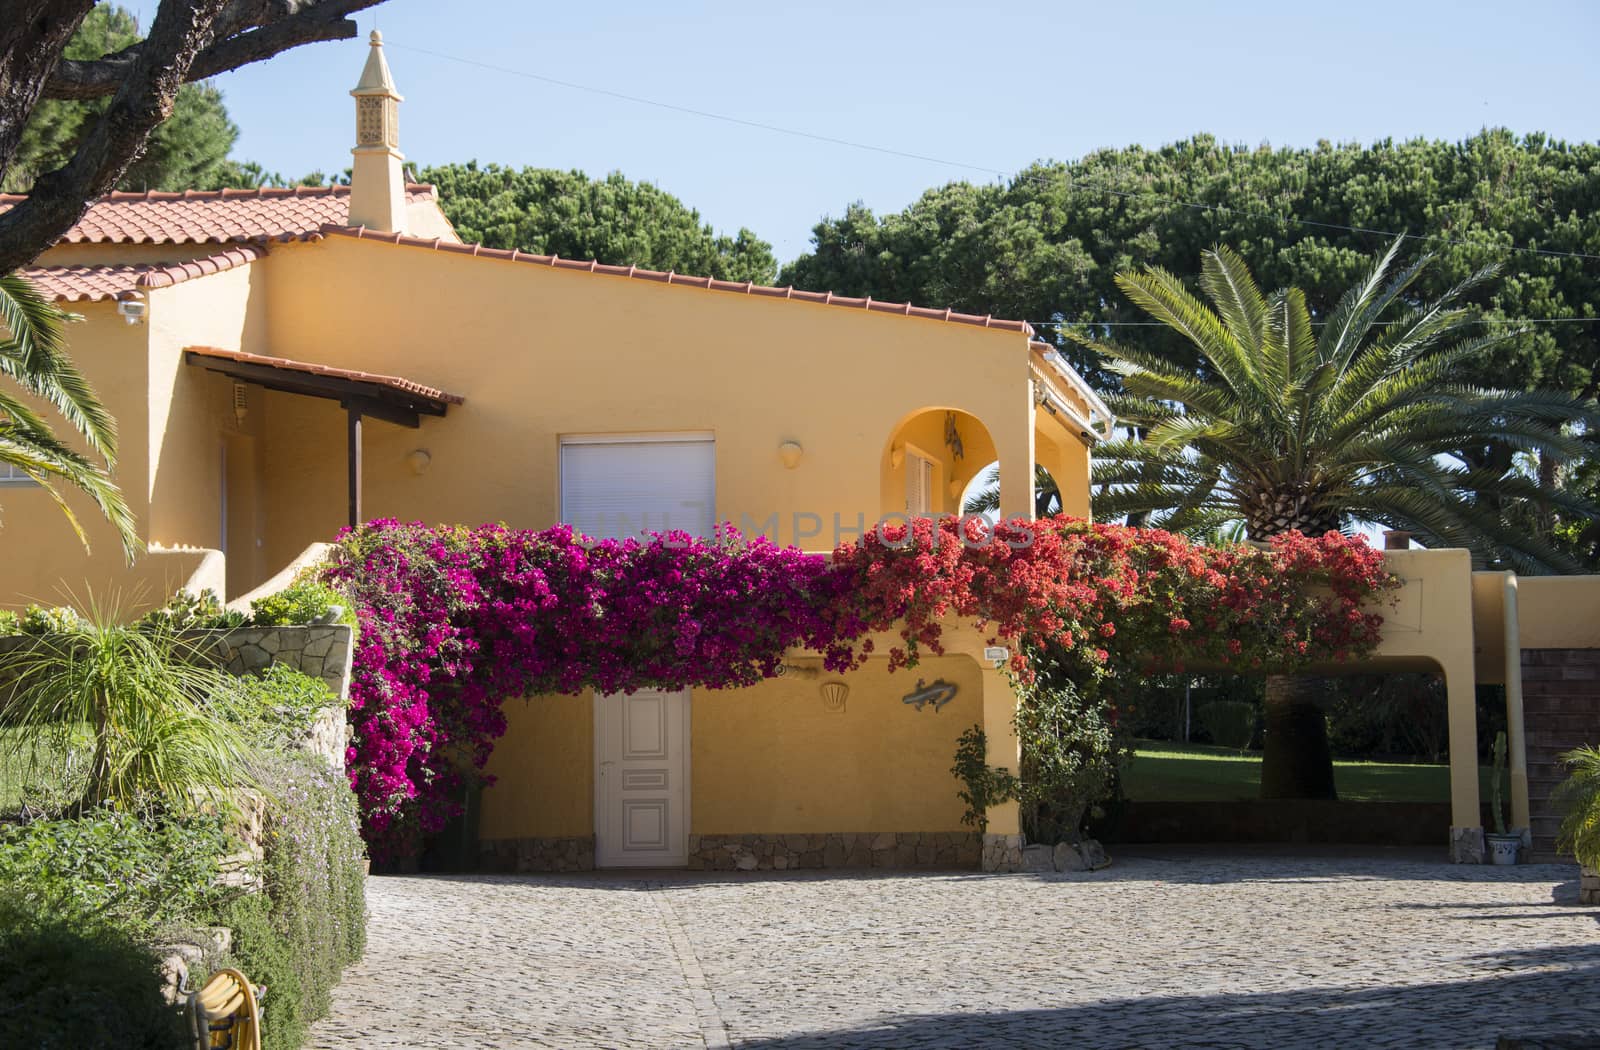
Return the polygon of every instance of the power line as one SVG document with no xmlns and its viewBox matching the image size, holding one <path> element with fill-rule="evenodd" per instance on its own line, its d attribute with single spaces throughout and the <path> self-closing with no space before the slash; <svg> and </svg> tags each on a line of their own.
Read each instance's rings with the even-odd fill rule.
<svg viewBox="0 0 1600 1050">
<path fill-rule="evenodd" d="M 980 173 L 1002 179 L 1033 182 L 1045 186 L 1053 185 L 1051 180 L 1018 172 L 1008 172 L 983 165 L 907 151 L 763 122 L 603 88 L 409 45 L 385 41 L 390 47 L 569 89 L 692 116 L 853 149 Z M 1098 185 L 1079 183 L 1069 177 L 1063 180 L 1068 191 L 1106 194 L 1125 199 L 1162 201 L 1173 206 L 1214 213 L 1269 219 L 1281 223 L 1395 239 L 1405 239 L 1554 258 L 1571 258 L 1590 261 L 1600 260 L 1600 254 L 1546 249 L 1514 245 L 1493 245 L 1437 234 L 1418 234 L 1312 220 L 1277 213 L 1188 200 L 1152 191 L 1120 190 Z"/>
</svg>

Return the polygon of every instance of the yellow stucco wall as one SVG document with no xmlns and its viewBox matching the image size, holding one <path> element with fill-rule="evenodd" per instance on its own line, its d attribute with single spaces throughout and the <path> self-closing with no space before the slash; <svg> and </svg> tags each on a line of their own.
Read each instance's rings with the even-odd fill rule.
<svg viewBox="0 0 1600 1050">
<path fill-rule="evenodd" d="M 483 793 L 478 835 L 485 839 L 586 836 L 593 833 L 594 797 L 594 746 L 592 692 L 579 695 L 550 695 L 506 703 L 507 732 L 497 743 L 486 769 L 498 781 Z"/>
<path fill-rule="evenodd" d="M 61 604 L 65 586 L 81 596 L 89 590 L 106 599 L 114 589 L 126 590 L 132 583 L 116 535 L 89 500 L 66 487 L 61 490 L 87 533 L 92 553 L 87 553 L 47 493 L 39 487 L 0 486 L 0 604 Z M 68 351 L 79 368 L 86 374 L 118 424 L 120 452 L 115 477 L 124 490 L 130 508 L 145 527 L 149 520 L 147 419 L 147 329 L 125 324 L 110 303 L 72 303 L 72 308 L 85 322 L 66 326 Z M 83 449 L 63 422 L 56 432 Z M 59 419 L 41 403 L 33 402 L 46 418 Z"/>
<path fill-rule="evenodd" d="M 1571 576 L 1567 577 L 1524 577 L 1518 582 L 1518 608 L 1521 643 L 1524 648 L 1600 648 L 1600 576 Z"/>
<path fill-rule="evenodd" d="M 746 690 L 698 691 L 692 696 L 692 831 L 696 834 L 732 834 L 758 832 L 959 831 L 963 806 L 956 797 L 957 783 L 949 772 L 959 734 L 981 720 L 981 687 L 977 664 L 966 656 L 928 659 L 915 669 L 887 672 L 885 661 L 876 661 L 842 679 L 851 688 L 843 713 L 825 710 L 818 685 L 835 677 L 777 679 Z M 929 706 L 919 711 L 901 701 L 923 679 L 930 683 L 940 678 L 958 686 L 958 694 L 937 713 Z"/>
<path fill-rule="evenodd" d="M 806 833 L 857 831 L 960 831 L 962 808 L 950 770 L 958 735 L 983 719 L 981 669 L 969 656 L 926 659 L 917 669 L 888 672 L 882 659 L 846 676 L 786 677 L 738 690 L 694 690 L 690 702 L 691 834 Z M 483 839 L 583 836 L 593 833 L 593 694 L 544 697 L 508 704 L 508 731 L 497 745 L 486 770 L 498 779 L 483 795 L 479 832 Z M 958 686 L 958 694 L 939 711 L 914 709 L 900 700 L 922 679 L 930 683 L 940 678 Z M 845 680 L 851 689 L 843 713 L 825 710 L 819 691 L 821 682 Z"/>
<path fill-rule="evenodd" d="M 994 459 L 1028 463 L 1051 425 L 1030 401 L 1028 339 L 1019 333 L 577 273 L 334 236 L 320 242 L 280 244 L 254 264 L 147 292 L 146 323 L 127 326 L 109 304 L 87 304 L 89 323 L 72 329 L 74 351 L 122 425 L 124 452 L 119 478 L 136 505 L 145 537 L 159 544 L 229 548 L 229 593 L 245 590 L 345 524 L 344 414 L 336 403 L 248 389 L 246 418 L 235 419 L 230 380 L 184 364 L 184 347 L 208 345 L 399 375 L 465 395 L 468 403 L 413 430 L 367 421 L 365 516 L 544 527 L 559 516 L 558 450 L 562 434 L 708 430 L 715 433 L 718 516 L 763 528 L 780 541 L 822 550 L 855 538 L 854 528 L 904 506 L 904 473 L 891 464 L 893 444 L 907 438 L 942 460 L 936 508 L 958 510 L 959 488 Z M 34 510 L 38 495 L 6 491 L 0 497 L 13 536 L 40 554 L 28 564 L 0 568 L 0 596 L 33 593 L 61 578 L 115 579 L 121 570 L 84 561 Z M 187 258 L 193 246 L 59 246 L 48 262 Z M 1068 510 L 1087 510 L 1087 452 L 1075 439 L 1063 442 L 1074 469 Z M 1027 469 L 1005 481 L 1007 513 L 1028 512 Z M 966 454 L 955 462 L 944 443 L 944 412 L 956 409 Z M 785 440 L 804 446 L 798 468 L 785 469 L 777 451 Z M 414 474 L 406 457 L 420 447 L 433 457 L 426 474 Z M 1053 433 L 1038 448 L 1049 450 L 1065 439 Z"/>
<path fill-rule="evenodd" d="M 981 423 L 998 457 L 1031 461 L 1033 441 L 1026 338 L 1016 333 L 605 277 L 331 236 L 322 242 L 277 247 L 266 271 L 272 347 L 286 356 L 409 377 L 465 396 L 467 403 L 415 431 L 370 421 L 366 431 L 365 514 L 432 521 L 505 521 L 516 526 L 543 527 L 558 517 L 558 444 L 563 433 L 715 431 L 718 512 L 725 520 L 762 522 L 779 513 L 778 540 L 795 541 L 795 512 L 815 513 L 824 523 L 821 534 L 797 537 L 809 549 L 832 548 L 832 515 L 848 526 L 862 513 L 870 523 L 891 496 L 883 471 L 899 424 L 929 407 L 938 433 L 930 452 L 942 450 L 943 408 L 959 408 Z M 272 459 L 263 478 L 269 568 L 344 524 L 344 414 L 333 404 L 272 395 L 268 400 L 266 443 Z M 783 468 L 777 446 L 792 439 L 806 450 L 797 469 Z M 431 466 L 419 477 L 405 459 L 417 447 L 431 452 Z"/>
</svg>

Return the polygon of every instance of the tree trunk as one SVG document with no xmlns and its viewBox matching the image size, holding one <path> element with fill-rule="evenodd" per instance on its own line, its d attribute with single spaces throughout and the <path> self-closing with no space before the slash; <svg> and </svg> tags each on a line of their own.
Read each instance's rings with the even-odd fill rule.
<svg viewBox="0 0 1600 1050">
<path fill-rule="evenodd" d="M 0 180 L 4 177 L 19 146 L 23 130 L 60 58 L 62 51 L 93 5 L 93 0 L 19 0 L 5 4 L 4 18 L 0 20 Z"/>
<path fill-rule="evenodd" d="M 1309 676 L 1267 676 L 1265 690 L 1265 749 L 1261 775 L 1261 797 L 1265 799 L 1337 799 L 1325 715 L 1317 702 L 1322 693 L 1322 680 Z"/>
</svg>

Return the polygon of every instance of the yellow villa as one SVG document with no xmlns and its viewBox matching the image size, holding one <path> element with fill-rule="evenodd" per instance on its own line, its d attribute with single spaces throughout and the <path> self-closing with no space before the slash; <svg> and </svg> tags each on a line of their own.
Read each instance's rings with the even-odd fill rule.
<svg viewBox="0 0 1600 1050">
<path fill-rule="evenodd" d="M 151 551 L 127 569 L 112 533 L 80 506 L 93 546 L 86 555 L 44 493 L 20 477 L 0 477 L 0 601 L 57 603 L 60 587 L 212 588 L 234 600 L 261 587 L 348 523 L 382 517 L 542 528 L 563 520 L 596 537 L 676 527 L 704 535 L 720 520 L 811 550 L 828 550 L 886 516 L 955 513 L 973 480 L 997 461 L 1004 514 L 1032 515 L 1034 463 L 1050 471 L 1068 514 L 1088 516 L 1090 453 L 1115 423 L 1103 400 L 1025 322 L 492 249 L 459 241 L 430 186 L 407 183 L 397 137 L 398 94 L 376 33 L 358 87 L 351 186 L 108 196 L 37 262 L 28 276 L 86 320 L 68 331 L 72 352 L 121 426 L 118 477 Z M 987 729 L 994 763 L 1015 768 L 1014 695 L 976 631 L 952 628 L 949 654 L 891 676 L 879 662 L 835 681 L 799 655 L 785 676 L 745 690 L 546 697 L 513 706 L 477 819 L 486 862 L 519 870 L 599 866 L 1012 865 L 1020 841 L 1014 804 L 991 812 L 987 844 L 964 826 L 949 767 L 957 736 L 975 723 Z M 1533 579 L 1514 578 L 1474 576 L 1464 551 L 1408 551 L 1392 561 L 1406 582 L 1379 664 L 1444 672 L 1450 685 L 1455 840 L 1464 859 L 1481 837 L 1472 692 L 1476 681 L 1517 682 L 1521 650 L 1600 647 L 1600 588 Z M 1520 710 L 1513 708 L 1517 824 L 1531 823 Z M 954 688 L 943 705 L 912 705 L 918 677 Z"/>
</svg>

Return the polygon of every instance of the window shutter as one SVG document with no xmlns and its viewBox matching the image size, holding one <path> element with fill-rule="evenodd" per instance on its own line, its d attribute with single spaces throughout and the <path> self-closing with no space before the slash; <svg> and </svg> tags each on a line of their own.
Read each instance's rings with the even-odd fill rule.
<svg viewBox="0 0 1600 1050">
<path fill-rule="evenodd" d="M 656 438 L 595 437 L 563 439 L 561 450 L 561 520 L 595 539 L 639 537 L 647 533 L 680 530 L 705 538 L 715 534 L 714 441 L 710 435 L 667 436 Z"/>
<path fill-rule="evenodd" d="M 906 479 L 906 513 L 914 517 L 930 515 L 931 511 L 933 463 L 917 453 L 908 451 L 905 461 Z"/>
</svg>

